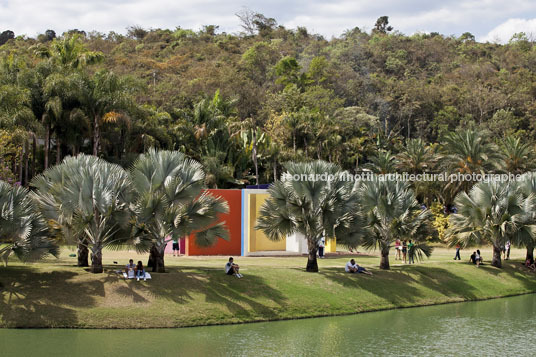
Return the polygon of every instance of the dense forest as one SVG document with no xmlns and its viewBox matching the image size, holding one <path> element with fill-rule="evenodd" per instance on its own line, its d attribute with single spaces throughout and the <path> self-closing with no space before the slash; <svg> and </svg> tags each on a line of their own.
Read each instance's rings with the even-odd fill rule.
<svg viewBox="0 0 536 357">
<path fill-rule="evenodd" d="M 388 16 L 380 17 L 369 33 L 354 27 L 338 37 L 327 39 L 304 28 L 288 29 L 277 24 L 276 20 L 250 11 L 239 14 L 243 29 L 239 34 L 221 33 L 215 25 L 204 26 L 202 30 L 129 28 L 127 34 L 88 32 L 74 30 L 58 35 L 52 30 L 33 38 L 4 31 L 0 35 L 0 179 L 27 185 L 34 176 L 69 155 L 88 153 L 128 167 L 138 155 L 150 148 L 180 150 L 205 166 L 208 187 L 228 188 L 270 182 L 280 175 L 283 162 L 319 159 L 335 163 L 352 172 L 367 169 L 382 173 L 397 170 L 413 172 L 447 170 L 463 172 L 486 171 L 523 172 L 532 169 L 533 135 L 536 130 L 536 46 L 524 33 L 516 34 L 508 44 L 478 43 L 470 32 L 457 37 L 437 33 L 405 35 L 388 25 Z M 427 202 L 437 199 L 448 205 L 460 187 L 446 190 L 431 183 L 417 188 L 418 197 Z"/>
</svg>

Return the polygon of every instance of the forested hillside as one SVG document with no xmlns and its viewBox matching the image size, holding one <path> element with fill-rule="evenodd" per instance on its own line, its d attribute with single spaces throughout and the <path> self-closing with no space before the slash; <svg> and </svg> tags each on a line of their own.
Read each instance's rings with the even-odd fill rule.
<svg viewBox="0 0 536 357">
<path fill-rule="evenodd" d="M 26 184 L 36 174 L 67 156 L 85 152 L 128 166 L 137 155 L 151 147 L 180 150 L 203 163 L 208 173 L 207 184 L 211 187 L 240 187 L 245 184 L 267 183 L 280 174 L 281 163 L 290 160 L 321 159 L 336 163 L 354 172 L 365 166 L 381 173 L 403 168 L 407 171 L 438 170 L 439 157 L 456 153 L 455 146 L 468 139 L 473 156 L 450 158 L 449 164 L 469 171 L 482 169 L 524 171 L 531 168 L 532 139 L 536 126 L 536 46 L 523 34 L 518 34 L 507 44 L 478 43 L 469 32 L 457 38 L 436 33 L 406 36 L 389 27 L 387 17 L 380 18 L 369 33 L 356 27 L 335 38 L 328 39 L 308 32 L 306 28 L 288 29 L 278 25 L 275 20 L 250 12 L 241 14 L 244 31 L 239 34 L 220 33 L 217 26 L 205 26 L 202 30 L 129 28 L 128 34 L 86 32 L 75 30 L 59 35 L 50 30 L 34 39 L 4 31 L 0 37 L 0 178 Z M 501 165 L 491 165 L 487 158 L 500 154 Z"/>
</svg>

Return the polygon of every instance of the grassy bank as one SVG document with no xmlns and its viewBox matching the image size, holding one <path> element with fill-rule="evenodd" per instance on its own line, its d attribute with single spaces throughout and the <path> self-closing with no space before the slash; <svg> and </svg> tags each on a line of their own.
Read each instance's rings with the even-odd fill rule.
<svg viewBox="0 0 536 357">
<path fill-rule="evenodd" d="M 349 256 L 335 256 L 319 261 L 321 272 L 317 274 L 304 272 L 306 257 L 273 257 L 237 258 L 245 278 L 239 279 L 224 275 L 223 266 L 227 257 L 166 258 L 168 274 L 153 274 L 153 281 L 141 282 L 120 280 L 113 271 L 120 268 L 114 261 L 123 266 L 129 258 L 146 260 L 146 256 L 139 256 L 132 252 L 105 252 L 105 274 L 94 275 L 74 266 L 75 259 L 68 256 L 71 251 L 64 250 L 60 259 L 25 265 L 12 260 L 7 268 L 0 267 L 0 327 L 144 328 L 153 327 L 175 327 L 285 319 L 353 313 L 376 310 L 492 298 L 532 292 L 536 292 L 536 275 L 527 271 L 520 263 L 524 252 L 514 249 L 511 261 L 506 261 L 502 270 L 485 265 L 478 268 L 467 263 L 469 252 L 462 252 L 462 262 L 453 262 L 454 250 L 436 249 L 432 258 L 412 266 L 400 264 L 392 258 L 392 271 L 378 271 L 379 257 L 371 255 L 357 257 L 357 262 L 374 271 L 374 276 L 345 274 L 343 268 Z M 491 251 L 483 249 L 483 258 L 491 258 Z"/>
</svg>

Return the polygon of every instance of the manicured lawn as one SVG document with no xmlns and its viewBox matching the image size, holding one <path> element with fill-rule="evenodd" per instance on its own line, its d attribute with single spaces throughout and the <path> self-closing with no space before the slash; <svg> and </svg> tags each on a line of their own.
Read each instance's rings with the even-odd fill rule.
<svg viewBox="0 0 536 357">
<path fill-rule="evenodd" d="M 374 254 L 356 257 L 357 262 L 374 271 L 374 276 L 345 274 L 343 268 L 350 256 L 335 255 L 319 261 L 320 273 L 304 273 L 306 257 L 236 257 L 235 261 L 242 266 L 243 279 L 226 276 L 222 269 L 228 257 L 166 257 L 168 274 L 153 274 L 153 280 L 145 282 L 127 281 L 118 278 L 114 271 L 123 267 L 130 257 L 146 263 L 147 256 L 125 251 L 106 251 L 104 255 L 105 273 L 94 275 L 74 266 L 77 259 L 68 256 L 72 251 L 64 249 L 59 260 L 53 259 L 33 264 L 22 264 L 13 259 L 7 268 L 0 267 L 0 327 L 66 327 L 121 328 L 173 327 L 297 318 L 350 313 L 392 308 L 491 298 L 532 292 L 536 292 L 536 275 L 527 271 L 522 265 L 524 250 L 513 250 L 510 261 L 506 261 L 502 270 L 490 267 L 491 249 L 481 249 L 487 264 L 479 268 L 467 263 L 470 251 L 462 251 L 462 262 L 453 262 L 454 249 L 437 248 L 430 259 L 412 266 L 401 264 L 391 256 L 392 271 L 378 271 L 379 257 Z"/>
</svg>

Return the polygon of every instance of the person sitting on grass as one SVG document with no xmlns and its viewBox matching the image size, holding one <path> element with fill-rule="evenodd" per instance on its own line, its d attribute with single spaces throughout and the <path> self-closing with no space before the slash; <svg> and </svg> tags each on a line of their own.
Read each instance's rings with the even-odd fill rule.
<svg viewBox="0 0 536 357">
<path fill-rule="evenodd" d="M 527 260 L 526 258 L 525 265 L 526 267 L 533 271 L 536 271 L 536 266 L 533 258 L 528 258 Z"/>
<path fill-rule="evenodd" d="M 355 261 L 356 260 L 352 259 L 346 264 L 345 269 L 345 271 L 349 273 L 362 273 L 370 275 L 373 275 L 372 272 L 368 271 L 363 267 L 359 266 Z"/>
<path fill-rule="evenodd" d="M 145 282 L 146 280 L 146 276 L 145 271 L 143 266 L 142 261 L 138 261 L 136 268 L 135 267 L 137 281 L 141 280 L 140 279 L 141 276 Z"/>
<path fill-rule="evenodd" d="M 480 252 L 478 249 L 476 252 L 472 252 L 474 253 L 470 256 L 470 260 L 473 264 L 477 265 L 477 268 L 481 263 L 482 265 L 483 260 L 480 254 Z"/>
<path fill-rule="evenodd" d="M 477 267 L 483 263 L 483 258 L 481 256 L 480 250 L 477 249 L 476 251 L 476 255 L 475 260 L 476 258 L 476 263 Z"/>
<path fill-rule="evenodd" d="M 238 265 L 234 263 L 234 260 L 231 256 L 225 266 L 225 271 L 227 275 L 234 275 L 238 278 L 242 278 L 243 277 L 239 272 L 239 265 Z"/>
<path fill-rule="evenodd" d="M 131 274 L 132 276 L 133 278 L 135 273 L 136 267 L 133 262 L 133 259 L 130 259 L 128 264 L 127 264 L 125 269 L 126 277 L 129 278 Z"/>
</svg>

